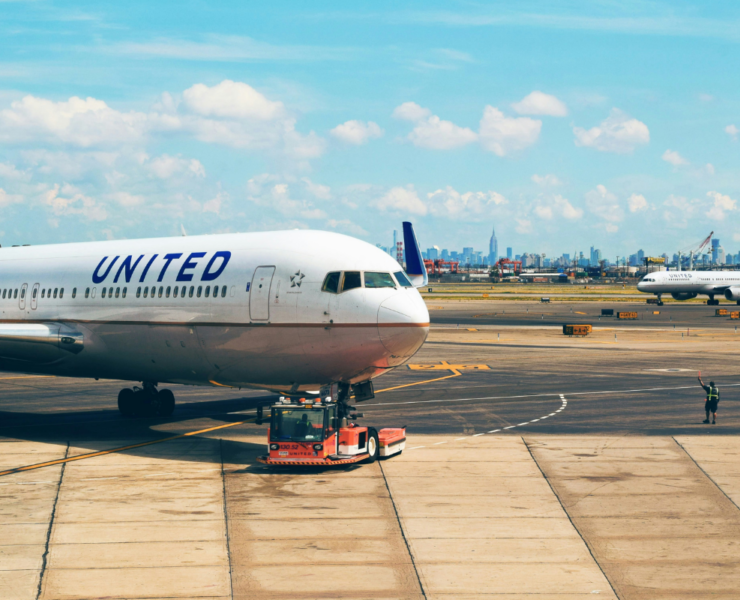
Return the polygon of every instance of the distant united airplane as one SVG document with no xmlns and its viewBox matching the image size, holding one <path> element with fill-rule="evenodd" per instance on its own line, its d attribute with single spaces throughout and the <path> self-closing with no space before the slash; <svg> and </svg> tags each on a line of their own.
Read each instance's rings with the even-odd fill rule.
<svg viewBox="0 0 740 600">
<path fill-rule="evenodd" d="M 687 300 L 695 298 L 700 294 L 708 296 L 707 305 L 718 305 L 720 301 L 715 299 L 715 295 L 723 296 L 728 300 L 735 301 L 740 305 L 740 271 L 660 271 L 647 274 L 637 285 L 638 291 L 657 295 L 659 304 L 662 304 L 662 294 L 670 294 L 675 300 Z"/>
</svg>

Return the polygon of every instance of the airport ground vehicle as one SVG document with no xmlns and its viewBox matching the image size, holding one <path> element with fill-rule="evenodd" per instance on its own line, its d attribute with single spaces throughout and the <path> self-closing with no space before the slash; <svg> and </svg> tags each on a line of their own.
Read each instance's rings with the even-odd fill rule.
<svg viewBox="0 0 740 600">
<path fill-rule="evenodd" d="M 271 405 L 270 425 L 268 432 L 268 454 L 257 459 L 261 463 L 271 465 L 294 466 L 334 466 L 360 462 L 371 463 L 379 457 L 387 457 L 401 452 L 405 448 L 406 428 L 385 428 L 377 431 L 371 427 L 358 426 L 353 420 L 362 415 L 349 413 L 350 407 L 344 402 L 332 402 L 330 397 L 323 400 L 302 398 L 296 402 L 284 397 L 279 403 Z"/>
</svg>

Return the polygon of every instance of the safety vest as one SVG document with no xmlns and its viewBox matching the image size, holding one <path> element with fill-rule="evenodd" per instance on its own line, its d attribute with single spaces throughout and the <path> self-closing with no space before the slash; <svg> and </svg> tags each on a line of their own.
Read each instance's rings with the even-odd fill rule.
<svg viewBox="0 0 740 600">
<path fill-rule="evenodd" d="M 709 401 L 713 400 L 717 400 L 719 396 L 718 392 L 718 388 L 715 386 L 716 387 L 711 387 L 710 390 L 707 395 L 707 400 Z"/>
</svg>

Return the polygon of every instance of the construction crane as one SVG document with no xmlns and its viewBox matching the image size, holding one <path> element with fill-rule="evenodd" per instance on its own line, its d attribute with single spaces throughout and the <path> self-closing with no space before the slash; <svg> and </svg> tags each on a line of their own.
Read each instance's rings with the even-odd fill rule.
<svg viewBox="0 0 740 600">
<path fill-rule="evenodd" d="M 681 270 L 681 255 L 686 253 L 688 250 L 689 256 L 689 270 L 692 271 L 694 262 L 694 256 L 699 255 L 710 243 L 714 233 L 713 231 L 697 246 L 692 249 L 692 245 L 691 245 L 678 251 L 678 269 Z"/>
</svg>

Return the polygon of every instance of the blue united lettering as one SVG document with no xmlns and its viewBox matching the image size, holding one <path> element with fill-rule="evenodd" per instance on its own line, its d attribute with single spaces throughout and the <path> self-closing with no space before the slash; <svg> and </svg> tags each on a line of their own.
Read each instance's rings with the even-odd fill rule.
<svg viewBox="0 0 740 600">
<path fill-rule="evenodd" d="M 119 263 L 120 255 L 115 257 L 105 256 L 97 265 L 92 276 L 93 283 L 98 284 L 102 283 L 114 272 L 113 283 L 118 283 L 122 276 L 126 283 L 130 283 L 140 265 L 145 262 L 144 266 L 138 281 L 143 283 L 160 254 L 155 254 L 145 261 L 145 255 L 128 255 Z M 210 256 L 200 277 L 201 281 L 214 281 L 222 275 L 230 261 L 232 255 L 230 251 L 218 251 Z M 192 272 L 205 262 L 203 258 L 210 254 L 206 252 L 190 252 L 177 270 L 176 281 L 181 282 L 191 282 L 196 274 Z M 157 282 L 162 282 L 166 275 L 172 263 L 183 260 L 184 253 L 170 253 L 161 257 L 154 271 L 157 275 Z M 118 263 L 118 268 L 113 272 L 113 267 Z"/>
</svg>

